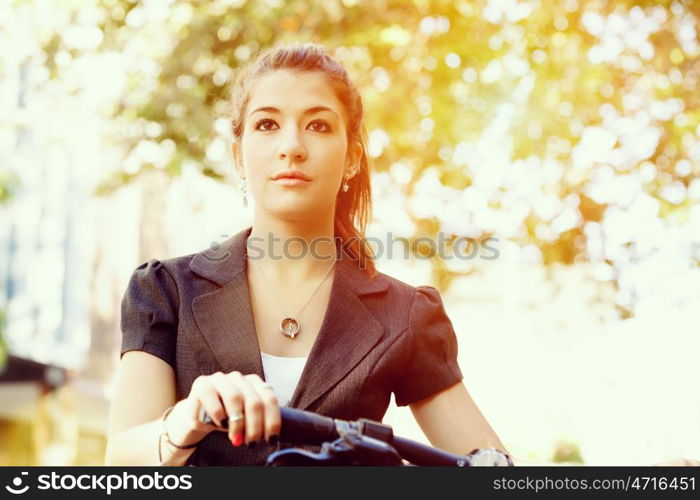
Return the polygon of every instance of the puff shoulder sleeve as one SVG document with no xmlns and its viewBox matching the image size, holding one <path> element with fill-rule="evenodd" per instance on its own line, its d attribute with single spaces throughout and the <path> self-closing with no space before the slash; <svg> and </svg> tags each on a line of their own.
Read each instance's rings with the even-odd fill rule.
<svg viewBox="0 0 700 500">
<path fill-rule="evenodd" d="M 176 283 L 159 259 L 152 259 L 134 269 L 121 303 L 121 328 L 122 334 L 121 355 L 128 351 L 137 350 L 148 352 L 160 358 L 175 368 L 175 351 L 179 303 Z"/>
<path fill-rule="evenodd" d="M 463 377 L 457 361 L 457 339 L 451 322 L 446 313 L 438 290 L 428 286 L 421 286 L 416 288 L 409 314 L 407 347 L 403 350 L 404 354 L 402 360 L 403 372 L 399 377 L 394 392 L 397 405 L 404 406 L 432 395 L 460 381 Z"/>
</svg>

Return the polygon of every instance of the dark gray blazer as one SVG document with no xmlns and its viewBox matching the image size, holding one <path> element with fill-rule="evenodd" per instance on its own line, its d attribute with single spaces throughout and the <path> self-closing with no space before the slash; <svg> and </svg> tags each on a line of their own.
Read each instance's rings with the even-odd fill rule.
<svg viewBox="0 0 700 500">
<path fill-rule="evenodd" d="M 457 341 L 451 322 L 445 313 L 439 292 L 428 286 L 414 287 L 381 273 L 371 281 L 350 256 L 343 252 L 338 262 L 325 317 L 289 406 L 344 419 L 369 418 L 381 422 L 393 392 L 398 405 L 404 406 L 429 396 L 461 380 L 462 376 L 457 360 Z M 246 240 L 252 228 L 247 228 L 225 241 L 220 248 L 160 261 L 152 259 L 135 268 L 123 298 L 121 311 L 122 353 L 132 350 L 146 351 L 168 362 L 175 371 L 177 400 L 187 396 L 196 377 L 218 371 L 264 374 L 249 295 L 247 275 Z M 261 465 L 274 447 L 259 444 L 255 449 L 232 447 L 225 433 L 213 432 L 200 444 L 187 463 L 195 465 Z"/>
</svg>

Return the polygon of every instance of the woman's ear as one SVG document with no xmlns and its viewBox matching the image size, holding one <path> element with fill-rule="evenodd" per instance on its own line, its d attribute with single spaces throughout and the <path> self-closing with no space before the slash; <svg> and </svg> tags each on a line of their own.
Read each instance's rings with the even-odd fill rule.
<svg viewBox="0 0 700 500">
<path fill-rule="evenodd" d="M 240 147 L 239 143 L 235 140 L 232 144 L 232 148 L 233 166 L 236 173 L 240 179 L 245 179 L 245 174 L 242 161 Z"/>
<path fill-rule="evenodd" d="M 348 159 L 346 165 L 345 178 L 349 179 L 355 176 L 359 172 L 360 168 L 360 164 L 364 151 L 361 143 L 358 141 L 353 144 L 349 149 L 348 154 Z"/>
</svg>

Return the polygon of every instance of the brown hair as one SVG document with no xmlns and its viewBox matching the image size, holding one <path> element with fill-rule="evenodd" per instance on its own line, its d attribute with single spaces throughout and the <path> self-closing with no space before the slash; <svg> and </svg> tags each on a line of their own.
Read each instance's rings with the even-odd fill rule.
<svg viewBox="0 0 700 500">
<path fill-rule="evenodd" d="M 255 78 L 276 70 L 323 73 L 336 96 L 345 108 L 348 121 L 346 125 L 348 146 L 358 142 L 362 145 L 362 153 L 359 170 L 348 182 L 349 188 L 346 193 L 340 188 L 336 200 L 336 208 L 334 225 L 335 237 L 340 239 L 344 249 L 358 262 L 360 268 L 366 271 L 370 278 L 376 275 L 373 252 L 365 238 L 365 231 L 371 215 L 370 165 L 367 150 L 367 134 L 364 124 L 364 112 L 362 100 L 359 92 L 340 63 L 326 52 L 322 46 L 314 43 L 295 43 L 297 44 L 275 46 L 261 51 L 250 61 L 240 68 L 236 78 L 229 87 L 226 109 L 230 117 L 234 140 L 240 141 L 243 133 L 245 112 L 249 99 L 249 92 Z"/>
</svg>

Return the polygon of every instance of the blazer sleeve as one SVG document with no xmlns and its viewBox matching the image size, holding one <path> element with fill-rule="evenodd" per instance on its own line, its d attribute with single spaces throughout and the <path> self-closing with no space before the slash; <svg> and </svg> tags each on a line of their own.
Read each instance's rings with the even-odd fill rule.
<svg viewBox="0 0 700 500">
<path fill-rule="evenodd" d="M 121 328 L 122 334 L 121 357 L 125 352 L 135 350 L 144 351 L 159 357 L 175 368 L 175 351 L 179 303 L 176 283 L 162 263 L 156 259 L 152 259 L 134 269 L 121 303 Z"/>
<path fill-rule="evenodd" d="M 433 287 L 423 286 L 417 287 L 409 314 L 408 338 L 402 361 L 403 373 L 399 378 L 394 391 L 397 406 L 405 406 L 430 396 L 460 381 L 463 377 L 457 361 L 457 339 L 451 322 L 445 312 L 438 290 Z"/>
</svg>

